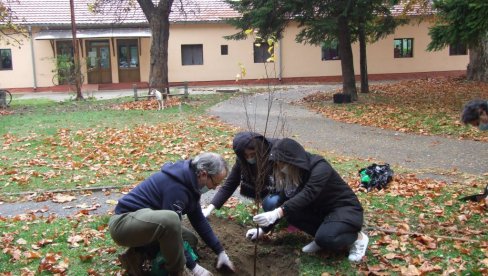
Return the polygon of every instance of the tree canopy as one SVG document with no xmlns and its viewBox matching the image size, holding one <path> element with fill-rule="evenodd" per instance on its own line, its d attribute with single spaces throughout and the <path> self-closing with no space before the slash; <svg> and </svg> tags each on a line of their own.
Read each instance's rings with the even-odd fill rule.
<svg viewBox="0 0 488 276">
<path fill-rule="evenodd" d="M 240 13 L 242 17 L 230 20 L 229 23 L 238 28 L 240 32 L 227 37 L 233 39 L 242 39 L 246 37 L 245 32 L 248 28 L 257 30 L 259 36 L 264 38 L 271 37 L 281 38 L 286 27 L 292 21 L 298 22 L 299 32 L 295 38 L 296 42 L 320 46 L 338 45 L 341 58 L 341 63 L 343 82 L 343 92 L 351 95 L 355 100 L 356 92 L 355 79 L 351 43 L 360 39 L 360 32 L 364 44 L 366 39 L 373 42 L 393 32 L 399 21 L 395 20 L 391 14 L 390 7 L 398 1 L 392 0 L 317 0 L 305 1 L 283 0 L 248 0 L 238 1 L 226 0 L 232 7 Z"/>
<path fill-rule="evenodd" d="M 434 7 L 437 11 L 437 19 L 435 25 L 429 31 L 432 41 L 428 46 L 428 50 L 439 50 L 446 47 L 450 44 L 463 43 L 469 47 L 478 45 L 488 36 L 488 1 L 484 0 L 434 0 Z"/>
<path fill-rule="evenodd" d="M 21 34 L 25 35 L 26 31 L 24 27 L 14 23 L 18 19 L 14 12 L 11 9 L 9 4 L 12 2 L 19 2 L 16 0 L 0 0 L 0 41 L 2 41 L 8 45 L 10 44 L 14 44 L 20 45 L 22 42 L 18 35 Z"/>
</svg>

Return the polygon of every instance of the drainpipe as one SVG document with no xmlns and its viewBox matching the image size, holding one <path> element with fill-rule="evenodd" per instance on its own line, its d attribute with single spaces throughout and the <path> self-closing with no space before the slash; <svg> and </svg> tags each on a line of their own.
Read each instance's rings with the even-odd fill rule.
<svg viewBox="0 0 488 276">
<path fill-rule="evenodd" d="M 278 79 L 280 81 L 282 81 L 282 51 L 283 53 L 282 48 L 282 39 L 279 39 L 278 44 L 279 42 L 279 53 L 278 60 L 279 58 Z"/>
<path fill-rule="evenodd" d="M 28 26 L 28 30 L 30 38 L 31 54 L 32 65 L 33 83 L 33 89 L 37 89 L 36 69 L 35 62 L 35 55 L 33 42 L 32 27 L 30 26 Z"/>
</svg>

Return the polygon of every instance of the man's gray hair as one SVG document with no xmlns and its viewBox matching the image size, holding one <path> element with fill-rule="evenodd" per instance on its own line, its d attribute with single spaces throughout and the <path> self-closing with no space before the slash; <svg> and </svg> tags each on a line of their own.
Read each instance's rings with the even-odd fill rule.
<svg viewBox="0 0 488 276">
<path fill-rule="evenodd" d="M 228 170 L 228 166 L 227 163 L 223 157 L 219 154 L 211 152 L 205 152 L 196 156 L 192 161 L 192 167 L 196 168 L 197 172 L 202 171 L 206 171 L 210 175 L 216 175 L 220 174 L 224 169 L 227 174 Z"/>
</svg>

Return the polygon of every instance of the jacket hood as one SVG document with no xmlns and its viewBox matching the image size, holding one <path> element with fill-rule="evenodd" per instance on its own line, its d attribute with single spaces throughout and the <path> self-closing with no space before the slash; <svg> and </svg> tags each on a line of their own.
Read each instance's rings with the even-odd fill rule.
<svg viewBox="0 0 488 276">
<path fill-rule="evenodd" d="M 162 166 L 161 171 L 162 172 L 170 176 L 183 186 L 184 186 L 199 198 L 200 198 L 201 194 L 198 185 L 197 176 L 195 172 L 191 167 L 191 160 L 182 160 L 174 163 L 170 162 L 166 163 Z"/>
<path fill-rule="evenodd" d="M 244 151 L 248 146 L 250 142 L 254 139 L 260 139 L 267 143 L 268 145 L 268 142 L 264 136 L 258 133 L 252 132 L 240 132 L 235 135 L 235 136 L 233 140 L 233 149 L 238 158 L 245 160 Z"/>
<path fill-rule="evenodd" d="M 283 138 L 275 143 L 272 148 L 270 154 L 270 160 L 276 162 L 284 162 L 298 167 L 307 171 L 311 170 L 310 169 L 310 165 L 309 154 L 305 150 L 299 143 L 292 139 L 287 138 Z"/>
</svg>

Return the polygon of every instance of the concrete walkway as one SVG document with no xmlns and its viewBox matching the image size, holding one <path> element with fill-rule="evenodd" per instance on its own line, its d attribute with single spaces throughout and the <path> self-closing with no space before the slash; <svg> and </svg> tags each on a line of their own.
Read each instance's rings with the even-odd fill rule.
<svg viewBox="0 0 488 276">
<path fill-rule="evenodd" d="M 15 96 L 14 100 L 33 99 L 50 99 L 59 102 L 70 100 L 76 98 L 76 93 L 72 92 L 21 92 L 13 94 Z M 133 97 L 135 92 L 131 89 L 125 89 L 123 90 L 100 90 L 83 92 L 84 98 L 86 99 L 90 98 L 94 98 L 98 100 L 104 100 L 123 97 Z M 189 95 L 216 93 L 217 88 L 199 87 L 193 87 L 189 89 Z M 147 89 L 139 89 L 139 95 L 147 94 Z M 236 88 L 231 87 L 221 88 L 222 89 L 228 89 L 232 90 Z"/>
<path fill-rule="evenodd" d="M 270 110 L 267 131 L 269 137 L 278 137 L 285 136 L 293 138 L 302 143 L 305 147 L 322 151 L 328 151 L 347 156 L 363 158 L 370 158 L 375 162 L 386 162 L 391 164 L 393 168 L 397 165 L 407 168 L 438 172 L 455 170 L 480 175 L 488 172 L 488 143 L 473 141 L 467 141 L 431 136 L 415 135 L 375 128 L 337 122 L 326 118 L 301 106 L 291 104 L 292 101 L 300 99 L 309 94 L 319 91 L 330 91 L 340 86 L 334 85 L 323 85 L 319 86 L 297 86 L 274 92 Z M 210 114 L 218 116 L 223 121 L 247 130 L 264 131 L 270 101 L 268 92 L 245 97 L 237 97 L 221 103 L 211 108 Z M 276 128 L 280 129 L 283 124 L 286 131 L 274 133 Z M 245 115 L 247 109 L 248 119 Z"/>
</svg>

